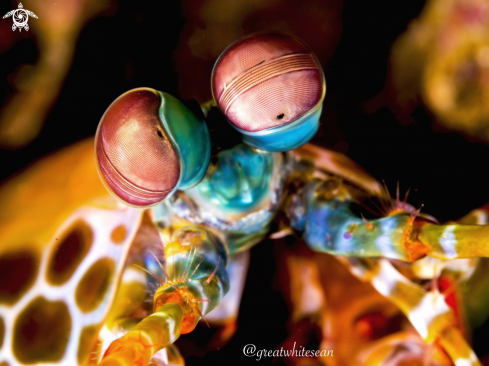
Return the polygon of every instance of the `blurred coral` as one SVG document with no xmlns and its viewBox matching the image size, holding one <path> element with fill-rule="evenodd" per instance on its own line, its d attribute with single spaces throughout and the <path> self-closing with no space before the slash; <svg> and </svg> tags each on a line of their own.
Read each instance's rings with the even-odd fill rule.
<svg viewBox="0 0 489 366">
<path fill-rule="evenodd" d="M 391 75 L 388 90 L 391 107 L 402 122 L 409 122 L 411 113 L 421 101 L 431 111 L 439 123 L 449 129 L 457 130 L 489 141 L 489 133 L 487 128 L 489 124 L 489 0 L 429 0 L 419 18 L 411 22 L 407 31 L 397 39 L 393 46 L 391 56 Z"/>
<path fill-rule="evenodd" d="M 8 79 L 14 92 L 7 100 L 0 111 L 0 147 L 6 149 L 18 149 L 28 144 L 37 137 L 47 116 L 59 94 L 71 65 L 75 50 L 76 42 L 81 31 L 87 21 L 94 16 L 111 7 L 110 0 L 97 1 L 93 0 L 72 0 L 56 2 L 46 2 L 40 3 L 30 0 L 24 0 L 24 7 L 34 12 L 39 18 L 30 21 L 30 28 L 37 42 L 39 53 L 38 59 L 34 65 L 21 65 Z"/>
</svg>

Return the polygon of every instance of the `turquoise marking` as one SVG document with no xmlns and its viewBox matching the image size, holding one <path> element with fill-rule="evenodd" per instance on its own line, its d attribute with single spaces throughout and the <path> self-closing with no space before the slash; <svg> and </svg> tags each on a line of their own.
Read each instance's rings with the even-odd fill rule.
<svg viewBox="0 0 489 366">
<path fill-rule="evenodd" d="M 255 230 L 236 232 L 229 232 L 225 233 L 225 240 L 227 244 L 230 255 L 236 253 L 244 251 L 249 249 L 261 241 L 266 236 L 269 231 L 269 225 L 271 220 L 265 220 L 259 227 L 251 228 Z"/>
<path fill-rule="evenodd" d="M 180 189 L 187 189 L 198 184 L 205 174 L 210 160 L 211 150 L 211 145 L 209 132 L 205 121 L 199 121 L 193 113 L 185 107 L 185 105 L 176 98 L 164 92 L 159 92 L 161 96 L 162 100 L 159 112 L 160 119 L 170 139 L 180 156 L 181 171 L 180 180 L 177 186 Z"/>
<path fill-rule="evenodd" d="M 292 123 L 284 126 L 268 129 L 254 133 L 248 132 L 238 129 L 234 126 L 239 132 L 243 134 L 243 141 L 249 145 L 256 148 L 267 151 L 279 152 L 292 150 L 306 144 L 317 132 L 319 125 L 319 120 L 322 110 L 322 104 L 320 104 L 318 108 Z"/>
<path fill-rule="evenodd" d="M 337 198 L 327 200 L 319 198 L 317 189 L 320 185 L 320 181 L 314 180 L 307 184 L 300 199 L 295 201 L 289 212 L 292 227 L 303 232 L 302 237 L 311 249 L 315 251 L 326 252 L 330 254 L 352 257 L 384 257 L 408 261 L 406 251 L 403 245 L 405 232 L 409 224 L 410 214 L 401 214 L 369 221 L 369 226 L 351 211 L 350 206 L 351 202 Z"/>
<path fill-rule="evenodd" d="M 245 212 L 259 205 L 269 192 L 269 184 L 273 171 L 273 158 L 272 154 L 267 152 L 254 150 L 244 144 L 240 144 L 232 148 L 218 153 L 218 163 L 210 168 L 205 179 L 196 188 L 203 198 L 214 206 L 224 210 L 229 210 L 235 212 Z"/>
</svg>

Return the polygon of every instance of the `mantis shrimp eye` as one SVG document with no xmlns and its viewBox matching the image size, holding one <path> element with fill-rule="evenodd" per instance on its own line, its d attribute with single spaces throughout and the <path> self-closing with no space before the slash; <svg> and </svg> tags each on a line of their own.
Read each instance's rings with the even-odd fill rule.
<svg viewBox="0 0 489 366">
<path fill-rule="evenodd" d="M 206 124 L 200 120 L 177 99 L 166 93 L 146 88 L 139 88 L 127 92 L 115 100 L 108 108 L 100 121 L 95 140 L 95 149 L 98 172 L 106 188 L 125 204 L 135 207 L 149 207 L 161 202 L 178 188 L 183 189 L 188 188 L 198 183 L 205 173 L 210 159 L 210 139 Z"/>
<path fill-rule="evenodd" d="M 283 151 L 292 149 L 303 145 L 316 133 L 325 93 L 325 79 L 318 60 L 307 46 L 295 37 L 279 32 L 255 33 L 239 40 L 227 48 L 221 55 L 214 67 L 211 84 L 214 99 L 233 127 L 243 134 L 243 141 L 254 147 L 270 151 Z"/>
</svg>

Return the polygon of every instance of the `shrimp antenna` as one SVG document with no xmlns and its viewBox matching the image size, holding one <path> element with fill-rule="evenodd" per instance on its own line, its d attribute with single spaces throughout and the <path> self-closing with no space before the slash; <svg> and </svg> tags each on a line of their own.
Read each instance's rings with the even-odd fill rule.
<svg viewBox="0 0 489 366">
<path fill-rule="evenodd" d="M 208 278 L 205 282 L 206 285 L 209 285 L 212 279 L 216 273 L 219 265 L 220 259 L 221 258 L 219 255 L 218 260 L 218 261 L 215 268 Z"/>
<path fill-rule="evenodd" d="M 189 278 L 190 280 L 195 273 L 203 261 L 204 261 L 205 257 L 205 255 L 195 268 L 191 275 L 190 274 Z"/>
<path fill-rule="evenodd" d="M 164 284 L 167 282 L 164 280 L 156 274 L 152 272 L 147 270 L 139 265 L 133 264 L 135 266 L 149 274 L 155 278 L 159 281 L 162 283 L 160 284 Z"/>
<path fill-rule="evenodd" d="M 153 256 L 157 262 L 159 266 L 162 270 L 167 281 L 168 282 L 170 282 L 170 278 L 165 268 L 161 263 L 154 253 L 150 251 L 150 252 Z"/>
</svg>

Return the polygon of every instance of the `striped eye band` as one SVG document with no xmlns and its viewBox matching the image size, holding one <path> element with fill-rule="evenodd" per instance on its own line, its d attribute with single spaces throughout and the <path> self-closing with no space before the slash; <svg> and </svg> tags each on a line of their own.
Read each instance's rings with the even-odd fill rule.
<svg viewBox="0 0 489 366">
<path fill-rule="evenodd" d="M 234 79 L 230 84 L 226 86 L 219 100 L 219 106 L 224 113 L 227 113 L 229 107 L 241 94 L 259 84 L 274 77 L 288 73 L 297 71 L 310 70 L 317 70 L 318 68 L 313 56 L 310 54 L 302 53 L 304 54 L 294 54 L 282 56 L 269 61 L 261 63 Z"/>
</svg>

